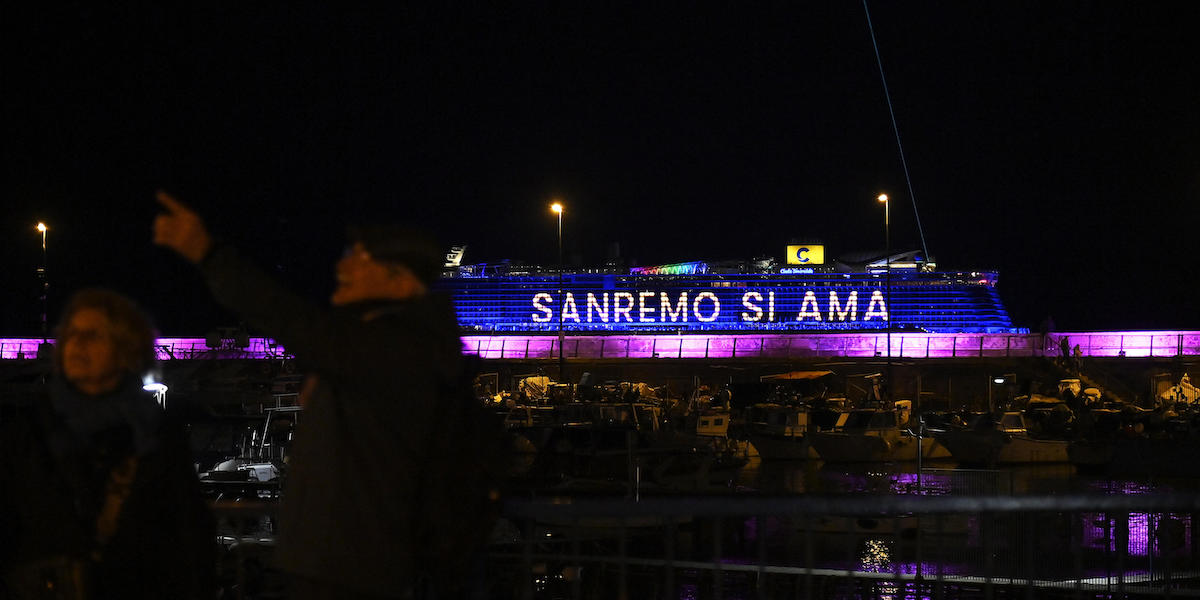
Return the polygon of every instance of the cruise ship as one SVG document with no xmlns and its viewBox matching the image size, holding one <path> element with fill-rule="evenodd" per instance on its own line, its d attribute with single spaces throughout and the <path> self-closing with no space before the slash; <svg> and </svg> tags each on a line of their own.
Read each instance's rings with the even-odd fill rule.
<svg viewBox="0 0 1200 600">
<path fill-rule="evenodd" d="M 916 250 L 888 255 L 851 255 L 826 261 L 822 245 L 787 245 L 784 261 L 771 257 L 743 261 L 687 262 L 647 267 L 560 270 L 506 261 L 493 264 L 461 264 L 464 247 L 452 249 L 437 289 L 451 295 L 463 332 L 569 332 L 593 334 L 643 332 L 834 332 L 897 331 L 943 333 L 1028 333 L 1027 329 L 1014 326 L 997 292 L 996 271 L 953 272 L 940 270 Z"/>
</svg>

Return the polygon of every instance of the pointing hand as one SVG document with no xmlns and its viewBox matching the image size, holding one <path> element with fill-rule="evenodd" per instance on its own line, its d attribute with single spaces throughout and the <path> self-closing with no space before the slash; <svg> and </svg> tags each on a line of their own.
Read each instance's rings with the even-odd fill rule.
<svg viewBox="0 0 1200 600">
<path fill-rule="evenodd" d="M 166 212 L 158 215 L 153 223 L 153 243 L 170 248 L 192 263 L 199 263 L 208 253 L 212 245 L 212 239 L 199 215 L 167 192 L 161 190 L 156 193 L 156 200 L 165 208 Z"/>
</svg>

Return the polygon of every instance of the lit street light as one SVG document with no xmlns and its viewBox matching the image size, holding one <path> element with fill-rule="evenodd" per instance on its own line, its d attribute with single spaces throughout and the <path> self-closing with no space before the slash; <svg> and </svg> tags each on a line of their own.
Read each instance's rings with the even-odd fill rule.
<svg viewBox="0 0 1200 600">
<path fill-rule="evenodd" d="M 880 194 L 877 198 L 878 201 L 883 203 L 885 207 L 885 274 L 887 285 L 885 292 L 888 296 L 886 300 L 888 304 L 888 318 L 889 330 L 890 332 L 891 315 L 890 292 L 890 206 L 889 197 L 885 194 Z M 889 344 L 889 357 L 890 355 L 890 342 Z"/>
<path fill-rule="evenodd" d="M 887 194 L 879 194 L 877 200 L 885 205 L 885 291 L 886 317 L 887 385 L 888 403 L 892 404 L 893 394 L 892 390 L 891 351 L 892 307 L 890 295 L 891 288 L 890 281 L 890 202 Z"/>
<path fill-rule="evenodd" d="M 558 300 L 557 304 L 559 313 L 558 324 L 558 378 L 560 382 L 564 380 L 565 363 L 564 354 L 563 307 L 563 247 L 562 222 L 564 207 L 562 203 L 555 201 L 550 208 L 558 217 Z"/>
<path fill-rule="evenodd" d="M 35 228 L 41 234 L 42 240 L 42 261 L 41 265 L 37 270 L 38 276 L 42 283 L 41 304 L 42 302 L 41 326 L 43 341 L 43 345 L 48 343 L 47 307 L 49 286 L 47 272 L 47 238 L 48 226 L 43 222 L 38 221 Z"/>
<path fill-rule="evenodd" d="M 151 376 L 147 375 L 144 379 L 143 391 L 144 390 L 152 393 L 156 401 L 164 411 L 166 408 L 166 394 L 169 388 L 163 383 L 159 382 L 155 382 Z"/>
</svg>

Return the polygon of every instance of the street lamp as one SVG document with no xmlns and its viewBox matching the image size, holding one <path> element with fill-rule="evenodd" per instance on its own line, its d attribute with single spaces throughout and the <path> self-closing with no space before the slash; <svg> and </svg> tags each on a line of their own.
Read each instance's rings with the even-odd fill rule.
<svg viewBox="0 0 1200 600">
<path fill-rule="evenodd" d="M 558 217 L 558 300 L 557 304 L 559 313 L 558 324 L 558 376 L 560 382 L 564 380 L 565 363 L 563 345 L 564 347 L 563 316 L 563 247 L 562 222 L 564 207 L 561 202 L 556 201 L 551 204 L 550 208 Z"/>
<path fill-rule="evenodd" d="M 891 345 L 891 324 L 892 308 L 890 296 L 891 287 L 890 282 L 890 202 L 887 194 L 879 194 L 876 199 L 885 205 L 885 287 L 886 321 L 887 372 L 887 382 L 888 399 L 891 403 L 893 396 L 892 388 Z"/>
<path fill-rule="evenodd" d="M 144 380 L 143 390 L 150 392 L 153 394 L 155 400 L 164 411 L 166 408 L 166 394 L 169 388 L 166 384 L 153 381 L 152 376 L 147 375 Z"/>
<path fill-rule="evenodd" d="M 43 222 L 38 221 L 35 228 L 41 234 L 42 240 L 42 261 L 41 265 L 37 270 L 38 276 L 42 283 L 42 289 L 41 300 L 42 304 L 41 325 L 43 340 L 43 344 L 48 343 L 47 307 L 48 297 L 47 256 L 47 238 L 48 226 Z"/>
</svg>

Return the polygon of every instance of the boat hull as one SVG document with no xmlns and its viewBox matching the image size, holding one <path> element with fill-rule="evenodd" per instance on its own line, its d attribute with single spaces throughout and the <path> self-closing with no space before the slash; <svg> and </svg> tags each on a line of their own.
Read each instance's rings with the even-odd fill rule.
<svg viewBox="0 0 1200 600">
<path fill-rule="evenodd" d="M 836 432 L 823 432 L 813 436 L 812 444 L 820 458 L 827 462 L 894 462 L 917 461 L 919 445 L 922 460 L 936 460 L 950 458 L 949 452 L 933 438 L 922 438 L 918 444 L 918 438 L 902 435 L 882 435 Z"/>
<path fill-rule="evenodd" d="M 763 460 L 781 461 L 815 459 L 819 456 L 813 449 L 808 436 L 774 436 L 758 434 L 749 434 L 748 439 Z"/>
<path fill-rule="evenodd" d="M 938 438 L 949 451 L 953 459 L 963 464 L 991 466 L 1003 464 L 1029 464 L 1064 463 L 1069 461 L 1067 449 L 1069 445 L 1068 440 L 1038 439 L 1019 433 L 1007 433 L 995 430 L 977 431 L 949 431 Z"/>
</svg>

